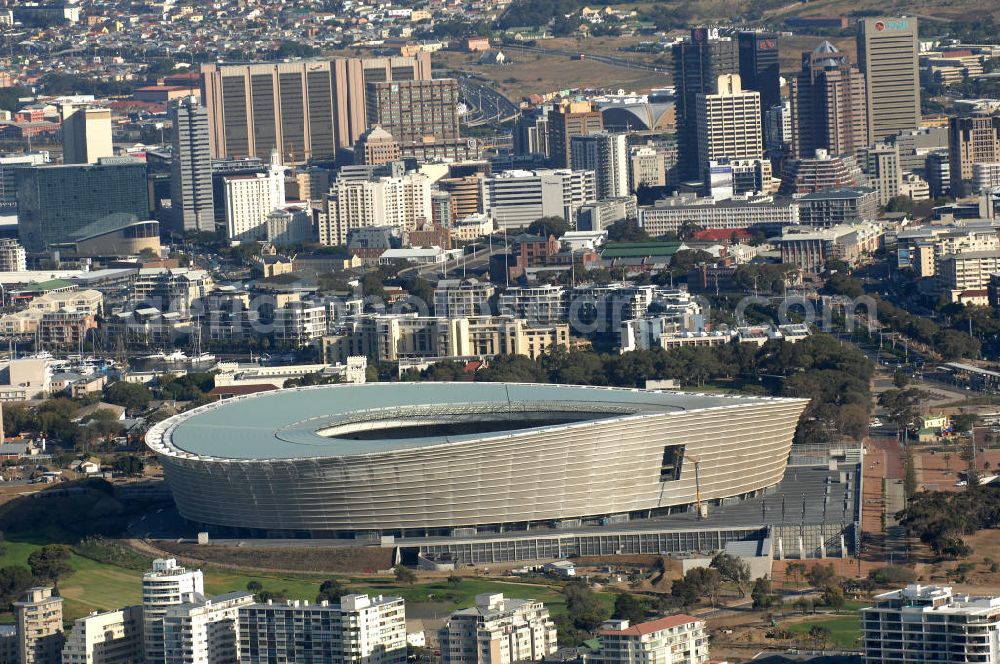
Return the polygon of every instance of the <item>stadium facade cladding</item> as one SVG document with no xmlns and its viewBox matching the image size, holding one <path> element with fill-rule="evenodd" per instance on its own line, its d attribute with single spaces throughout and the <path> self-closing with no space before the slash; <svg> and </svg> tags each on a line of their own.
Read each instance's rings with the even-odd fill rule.
<svg viewBox="0 0 1000 664">
<path fill-rule="evenodd" d="M 800 399 L 730 396 L 579 386 L 489 383 L 379 383 L 286 389 L 216 402 L 157 423 L 147 434 L 147 445 L 158 455 L 181 516 L 193 522 L 262 536 L 337 537 L 381 534 L 403 536 L 444 535 L 476 529 L 519 530 L 538 524 L 558 527 L 563 522 L 597 523 L 652 516 L 687 509 L 696 502 L 695 459 L 698 463 L 701 499 L 708 502 L 755 495 L 782 480 L 796 424 L 807 402 Z"/>
</svg>

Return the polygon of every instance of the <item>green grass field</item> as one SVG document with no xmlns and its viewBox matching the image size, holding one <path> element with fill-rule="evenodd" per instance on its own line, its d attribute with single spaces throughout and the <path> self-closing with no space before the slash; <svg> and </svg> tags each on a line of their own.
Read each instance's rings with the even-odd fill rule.
<svg viewBox="0 0 1000 664">
<path fill-rule="evenodd" d="M 812 620 L 787 626 L 788 630 L 794 634 L 806 634 L 812 626 L 816 625 L 828 628 L 831 633 L 831 641 L 835 646 L 846 649 L 856 648 L 860 634 L 860 621 L 857 613 L 852 615 L 818 616 Z"/>
<path fill-rule="evenodd" d="M 501 592 L 512 598 L 533 598 L 546 603 L 554 615 L 565 613 L 565 605 L 559 588 L 550 585 L 465 577 L 462 582 L 454 586 L 445 580 L 409 585 L 398 585 L 392 577 L 350 578 L 344 580 L 351 590 L 362 593 L 399 595 L 411 603 L 433 604 L 435 610 L 444 613 L 472 605 L 476 594 Z M 60 593 L 65 598 L 64 615 L 67 622 L 95 611 L 112 609 L 139 602 L 141 598 L 140 585 L 141 572 L 93 560 L 73 553 L 70 563 L 74 571 L 59 582 Z M 206 593 L 211 595 L 246 589 L 248 582 L 258 580 L 267 591 L 284 594 L 291 599 L 315 600 L 321 582 L 332 575 L 296 574 L 247 574 L 227 569 L 205 567 Z M 28 556 L 42 545 L 24 541 L 7 541 L 5 554 L 0 557 L 0 567 L 8 565 L 27 565 Z M 610 610 L 614 603 L 614 595 L 603 592 L 600 596 Z"/>
</svg>

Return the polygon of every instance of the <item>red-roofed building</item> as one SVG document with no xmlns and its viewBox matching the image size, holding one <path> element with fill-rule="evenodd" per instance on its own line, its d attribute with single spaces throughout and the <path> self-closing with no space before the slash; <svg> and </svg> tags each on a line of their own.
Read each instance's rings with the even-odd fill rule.
<svg viewBox="0 0 1000 664">
<path fill-rule="evenodd" d="M 703 664 L 709 661 L 708 635 L 705 622 L 691 615 L 677 614 L 630 626 L 627 620 L 606 621 L 598 631 L 601 643 L 600 651 L 584 655 L 584 664 L 646 664 L 651 661 L 660 664 Z"/>
<path fill-rule="evenodd" d="M 726 229 L 708 229 L 697 231 L 692 234 L 692 240 L 699 241 L 703 241 L 718 242 L 722 243 L 731 241 L 733 237 L 742 242 L 749 240 L 752 236 L 749 232 L 744 229 Z"/>
</svg>

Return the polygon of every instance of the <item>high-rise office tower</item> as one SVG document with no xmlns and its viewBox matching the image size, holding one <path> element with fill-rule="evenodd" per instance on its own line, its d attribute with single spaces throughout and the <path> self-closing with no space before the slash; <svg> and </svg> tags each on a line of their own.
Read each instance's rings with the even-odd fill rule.
<svg viewBox="0 0 1000 664">
<path fill-rule="evenodd" d="M 379 125 L 397 141 L 402 155 L 422 159 L 465 159 L 475 156 L 475 141 L 462 138 L 459 131 L 459 87 L 456 79 L 436 79 L 428 80 L 368 82 L 366 92 L 368 121 L 370 125 Z"/>
<path fill-rule="evenodd" d="M 163 662 L 165 657 L 164 652 L 164 628 L 163 619 L 169 607 L 179 605 L 192 600 L 194 595 L 204 595 L 204 584 L 203 575 L 200 570 L 189 570 L 179 566 L 175 559 L 155 559 L 151 571 L 145 573 L 142 578 L 142 595 L 145 662 Z"/>
<path fill-rule="evenodd" d="M 878 195 L 879 205 L 885 206 L 891 199 L 900 195 L 903 181 L 902 169 L 898 149 L 895 144 L 879 143 L 867 150 L 867 172 L 870 186 L 875 189 Z"/>
<path fill-rule="evenodd" d="M 172 103 L 169 109 L 169 115 L 173 125 L 171 172 L 171 196 L 174 227 L 179 231 L 214 232 L 214 206 L 212 186 L 212 168 L 209 145 L 208 118 L 207 110 L 199 104 L 197 98 L 192 96 Z"/>
<path fill-rule="evenodd" d="M 277 148 L 287 162 L 303 161 L 312 158 L 332 158 L 336 152 L 332 84 L 329 61 L 297 61 L 269 64 L 225 65 L 210 64 L 202 65 L 203 98 L 208 108 L 212 154 L 217 158 L 258 156 L 263 157 Z"/>
<path fill-rule="evenodd" d="M 739 72 L 744 90 L 760 92 L 762 112 L 781 102 L 780 87 L 779 53 L 778 36 L 772 33 L 760 32 L 739 32 L 737 38 L 739 62 Z"/>
<path fill-rule="evenodd" d="M 110 157 L 114 155 L 112 139 L 111 112 L 109 108 L 75 106 L 71 104 L 64 104 L 62 108 L 63 160 L 65 164 L 92 164 L 97 162 L 99 158 Z"/>
<path fill-rule="evenodd" d="M 710 162 L 737 159 L 763 159 L 762 120 L 760 108 L 760 92 L 743 90 L 739 74 L 719 75 L 713 93 L 698 93 L 695 111 L 697 142 L 697 160 L 699 171 L 707 181 Z"/>
<path fill-rule="evenodd" d="M 930 194 L 932 198 L 936 198 L 950 194 L 951 184 L 950 155 L 940 152 L 934 152 L 927 155 L 925 162 L 925 171 L 930 190 Z"/>
<path fill-rule="evenodd" d="M 331 61 L 334 101 L 336 134 L 339 147 L 349 147 L 369 128 L 366 100 L 366 88 L 368 83 L 395 81 L 432 80 L 430 53 L 423 51 L 413 56 L 403 56 L 368 58 L 339 58 Z"/>
<path fill-rule="evenodd" d="M 738 44 L 729 37 L 720 37 L 716 29 L 694 28 L 687 39 L 674 45 L 672 49 L 673 59 L 673 78 L 676 91 L 676 114 L 678 149 L 679 153 L 676 168 L 678 177 L 683 180 L 700 179 L 703 174 L 699 171 L 696 111 L 699 94 L 711 94 L 717 92 L 719 77 L 725 74 L 739 74 Z"/>
<path fill-rule="evenodd" d="M 835 155 L 847 154 L 854 155 L 869 145 L 864 76 L 828 41 L 824 41 L 814 51 L 802 53 L 802 69 L 790 86 L 790 104 L 792 127 L 792 152 L 795 157 L 812 157 L 818 148 Z"/>
<path fill-rule="evenodd" d="M 27 590 L 24 598 L 12 604 L 16 621 L 19 645 L 18 664 L 59 664 L 64 641 L 63 626 L 63 599 L 58 596 L 52 596 L 52 587 L 33 587 Z"/>
<path fill-rule="evenodd" d="M 131 157 L 110 157 L 100 159 L 97 164 L 59 165 L 41 166 L 18 169 L 15 174 L 18 194 L 18 235 L 26 250 L 30 252 L 43 252 L 52 244 L 69 242 L 71 233 L 102 219 L 115 222 L 114 214 L 123 222 L 149 219 L 149 203 L 145 161 Z"/>
<path fill-rule="evenodd" d="M 857 37 L 858 65 L 865 77 L 869 132 L 869 139 L 872 143 L 881 141 L 900 132 L 918 128 L 920 121 L 920 100 L 918 46 L 918 20 L 914 17 L 894 18 L 864 18 L 859 21 Z"/>
<path fill-rule="evenodd" d="M 584 136 L 574 136 L 571 140 L 571 167 L 575 170 L 592 170 L 595 174 L 598 200 L 602 200 L 627 196 L 630 192 L 629 181 L 629 156 L 626 134 L 602 131 Z"/>
<path fill-rule="evenodd" d="M 366 111 L 366 83 L 384 81 L 430 80 L 431 74 L 429 54 L 423 53 L 413 57 L 371 58 L 347 58 L 262 64 L 202 64 L 202 97 L 208 109 L 211 150 L 214 158 L 266 157 L 275 148 L 279 149 L 284 163 L 300 162 L 312 158 L 332 158 L 339 147 L 350 147 L 368 127 Z"/>
<path fill-rule="evenodd" d="M 974 164 L 1000 161 L 1000 116 L 979 113 L 966 116 L 949 118 L 949 132 L 948 137 L 950 176 L 950 189 L 952 195 L 965 195 L 971 191 Z"/>
<path fill-rule="evenodd" d="M 559 103 L 548 113 L 547 128 L 547 138 L 549 145 L 549 161 L 554 168 L 568 168 L 571 163 L 571 139 L 575 136 L 582 136 L 603 130 L 603 116 L 590 101 L 577 102 L 564 100 Z"/>
</svg>

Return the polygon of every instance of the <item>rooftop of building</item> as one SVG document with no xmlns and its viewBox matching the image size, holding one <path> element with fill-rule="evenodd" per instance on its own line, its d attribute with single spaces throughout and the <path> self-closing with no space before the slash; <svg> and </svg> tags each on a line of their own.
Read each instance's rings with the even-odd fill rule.
<svg viewBox="0 0 1000 664">
<path fill-rule="evenodd" d="M 331 457 L 373 454 L 493 438 L 500 439 L 563 427 L 588 426 L 593 422 L 695 411 L 712 408 L 739 408 L 775 402 L 769 398 L 673 392 L 667 393 L 630 389 L 540 384 L 470 383 L 374 383 L 286 389 L 224 400 L 188 411 L 156 425 L 147 436 L 147 444 L 159 453 L 189 458 L 246 460 Z M 408 427 L 399 420 L 421 414 L 441 421 L 427 426 Z M 492 424 L 484 428 L 460 426 L 472 416 Z M 519 413 L 516 424 L 508 416 Z M 388 425 L 372 429 L 372 423 Z"/>
<path fill-rule="evenodd" d="M 627 620 L 615 621 L 624 624 L 618 628 L 603 628 L 598 631 L 598 636 L 642 636 L 665 630 L 701 622 L 698 618 L 685 614 L 677 614 L 634 625 L 630 625 Z"/>
</svg>

